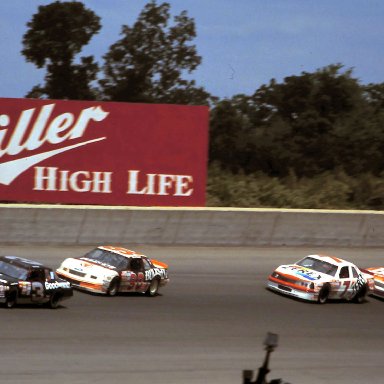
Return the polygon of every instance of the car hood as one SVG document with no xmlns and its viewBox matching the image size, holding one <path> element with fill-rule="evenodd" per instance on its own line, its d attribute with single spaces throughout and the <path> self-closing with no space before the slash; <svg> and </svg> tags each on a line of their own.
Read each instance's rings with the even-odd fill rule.
<svg viewBox="0 0 384 384">
<path fill-rule="evenodd" d="M 312 282 L 323 281 L 329 281 L 333 279 L 333 277 L 329 275 L 304 267 L 293 264 L 289 265 L 285 265 L 279 266 L 276 270 L 276 272 L 286 275 L 291 276 L 299 280 Z"/>
<path fill-rule="evenodd" d="M 370 272 L 371 278 L 373 274 L 373 276 L 375 280 L 379 280 L 383 282 L 384 282 L 384 267 L 371 267 L 366 269 L 366 271 Z"/>
<path fill-rule="evenodd" d="M 68 258 L 63 262 L 62 267 L 66 267 L 75 271 L 84 273 L 88 275 L 103 276 L 115 276 L 119 273 L 111 266 L 104 265 L 98 264 L 94 261 L 84 258 Z"/>
<path fill-rule="evenodd" d="M 16 278 L 14 278 L 5 274 L 0 273 L 0 282 L 2 285 L 7 284 L 17 283 L 19 280 Z"/>
</svg>

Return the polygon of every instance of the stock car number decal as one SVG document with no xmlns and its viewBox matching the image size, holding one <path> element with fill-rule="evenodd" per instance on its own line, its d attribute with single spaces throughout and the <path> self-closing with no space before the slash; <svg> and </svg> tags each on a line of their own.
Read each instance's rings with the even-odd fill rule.
<svg viewBox="0 0 384 384">
<path fill-rule="evenodd" d="M 125 287 L 125 289 L 130 290 L 135 288 L 138 289 L 142 288 L 144 284 L 144 274 L 141 272 L 137 273 L 137 274 L 131 271 L 124 271 L 121 273 L 121 277 L 122 281 L 126 282 Z"/>
</svg>

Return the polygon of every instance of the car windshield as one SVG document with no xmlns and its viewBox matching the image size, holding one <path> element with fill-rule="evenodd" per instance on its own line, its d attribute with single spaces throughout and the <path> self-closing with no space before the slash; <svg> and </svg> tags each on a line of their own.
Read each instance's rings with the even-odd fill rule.
<svg viewBox="0 0 384 384">
<path fill-rule="evenodd" d="M 106 250 L 98 249 L 94 249 L 85 255 L 83 258 L 94 261 L 103 266 L 116 268 L 117 269 L 123 269 L 127 267 L 128 261 L 126 257 L 117 254 Z"/>
<path fill-rule="evenodd" d="M 311 257 L 306 257 L 304 258 L 295 264 L 297 265 L 311 269 L 316 271 L 322 273 L 333 276 L 335 276 L 335 275 L 337 271 L 337 266 L 327 262 Z"/>
<path fill-rule="evenodd" d="M 17 279 L 25 280 L 27 276 L 28 271 L 27 270 L 3 261 L 0 261 L 0 273 Z"/>
</svg>

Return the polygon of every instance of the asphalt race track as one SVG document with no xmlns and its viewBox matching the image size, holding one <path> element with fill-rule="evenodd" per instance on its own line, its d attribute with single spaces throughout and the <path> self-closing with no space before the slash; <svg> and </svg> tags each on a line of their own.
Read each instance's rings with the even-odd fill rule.
<svg viewBox="0 0 384 384">
<path fill-rule="evenodd" d="M 269 379 L 280 378 L 290 384 L 357 383 L 383 384 L 384 380 L 384 348 L 384 301 L 372 298 L 362 305 L 342 302 L 320 305 L 301 302 L 272 293 L 265 289 L 266 278 L 275 266 L 294 261 L 310 253 L 322 252 L 348 259 L 363 267 L 384 265 L 384 249 L 246 248 L 134 246 L 130 247 L 169 264 L 171 282 L 159 296 L 152 298 L 134 295 L 125 295 L 112 298 L 92 295 L 76 291 L 74 297 L 55 310 L 42 307 L 23 306 L 12 309 L 0 308 L 0 335 L 1 339 L 0 384 L 50 384 L 55 383 L 88 384 L 108 383 L 227 384 L 242 383 L 242 369 L 259 369 L 264 359 L 263 341 L 267 331 L 279 334 L 279 346 L 271 355 Z M 39 260 L 53 267 L 57 266 L 64 257 L 82 255 L 92 247 L 0 246 L 0 254 L 17 255 Z"/>
</svg>

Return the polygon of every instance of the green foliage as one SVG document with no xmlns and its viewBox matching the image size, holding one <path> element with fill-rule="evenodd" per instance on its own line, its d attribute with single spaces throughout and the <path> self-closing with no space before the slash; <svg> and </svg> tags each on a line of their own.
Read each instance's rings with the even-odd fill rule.
<svg viewBox="0 0 384 384">
<path fill-rule="evenodd" d="M 353 77 L 351 70 L 343 71 L 342 65 L 338 64 L 320 69 L 313 73 L 304 72 L 300 75 L 287 77 L 281 84 L 272 79 L 268 85 L 263 85 L 250 97 L 242 95 L 235 96 L 230 100 L 219 101 L 211 111 L 211 133 L 210 163 L 218 163 L 221 168 L 237 172 L 242 171 L 247 175 L 262 172 L 269 176 L 281 178 L 287 176 L 291 169 L 301 178 L 310 178 L 343 167 L 348 175 L 359 175 L 367 171 L 378 176 L 383 170 L 384 133 L 383 129 L 384 117 L 383 107 L 384 93 L 384 84 L 363 86 Z"/>
<path fill-rule="evenodd" d="M 75 55 L 79 53 L 84 45 L 88 43 L 93 35 L 97 33 L 101 27 L 99 17 L 95 15 L 93 11 L 86 9 L 82 3 L 77 1 L 63 2 L 57 1 L 45 6 L 39 6 L 38 11 L 27 25 L 28 29 L 23 38 L 23 47 L 22 54 L 39 68 L 46 67 L 47 73 L 44 86 L 35 86 L 26 97 L 32 97 L 60 99 L 95 99 L 95 94 L 90 85 L 97 77 L 98 65 L 94 62 L 92 56 L 80 58 L 81 64 L 74 64 Z"/>
<path fill-rule="evenodd" d="M 202 63 L 193 40 L 196 36 L 194 20 L 184 11 L 171 18 L 170 5 L 151 0 L 143 9 L 133 26 L 123 25 L 119 40 L 111 46 L 104 57 L 103 76 L 98 73 L 99 67 L 92 56 L 75 59 L 83 47 L 101 27 L 100 18 L 78 1 L 55 2 L 45 6 L 40 6 L 30 22 L 23 39 L 23 56 L 39 68 L 46 67 L 45 84 L 34 87 L 27 97 L 62 99 L 98 99 L 115 101 L 186 104 L 211 104 L 208 193 L 208 206 L 373 209 L 384 208 L 384 93 L 384 83 L 361 85 L 350 69 L 345 70 L 341 64 L 331 64 L 312 73 L 303 72 L 299 75 L 288 76 L 280 83 L 273 79 L 250 95 L 236 95 L 229 99 L 221 100 L 209 94 L 188 77 Z M 91 88 L 99 77 L 100 89 Z"/>
<path fill-rule="evenodd" d="M 325 172 L 311 178 L 299 178 L 291 171 L 286 178 L 279 178 L 271 177 L 261 172 L 249 175 L 241 174 L 234 174 L 229 171 L 221 169 L 217 164 L 212 164 L 209 169 L 207 192 L 207 206 L 247 207 L 256 208 L 286 208 L 309 209 L 367 209 L 380 210 L 384 208 L 384 182 L 382 178 L 368 174 L 361 175 L 357 178 L 348 176 L 342 169 L 335 172 Z"/>
<path fill-rule="evenodd" d="M 157 5 L 155 1 L 151 1 L 145 7 L 132 27 L 124 25 L 121 32 L 122 38 L 110 47 L 109 51 L 104 57 L 104 78 L 100 81 L 102 92 L 107 100 L 136 102 L 178 103 L 191 104 L 206 104 L 208 99 L 209 95 L 203 88 L 197 88 L 194 81 L 184 79 L 182 74 L 194 71 L 201 62 L 201 58 L 197 53 L 195 45 L 190 43 L 196 36 L 194 20 L 188 17 L 186 11 L 174 17 L 172 26 L 170 26 L 170 6 L 167 2 Z"/>
</svg>

